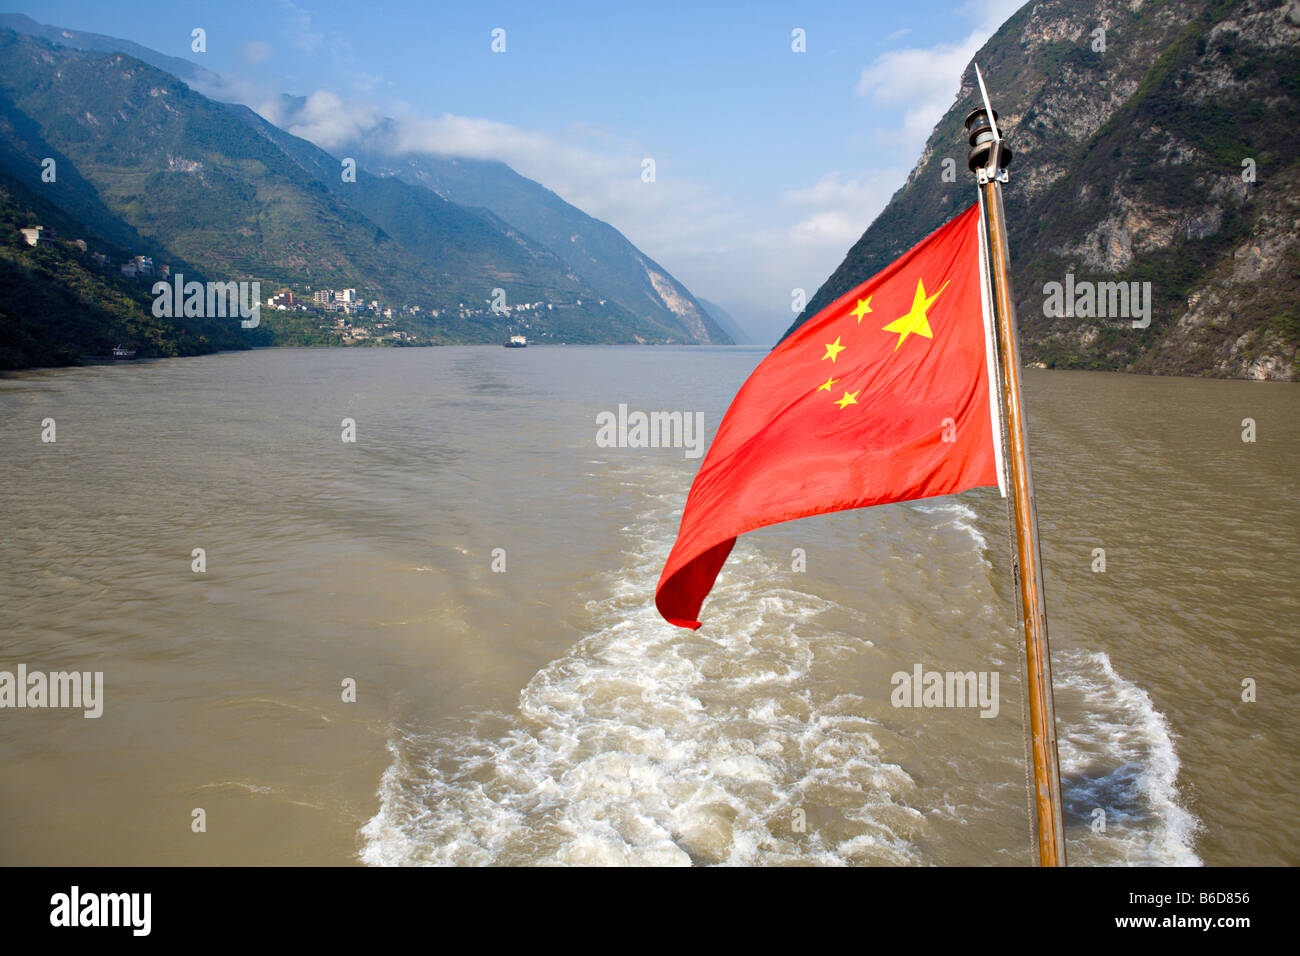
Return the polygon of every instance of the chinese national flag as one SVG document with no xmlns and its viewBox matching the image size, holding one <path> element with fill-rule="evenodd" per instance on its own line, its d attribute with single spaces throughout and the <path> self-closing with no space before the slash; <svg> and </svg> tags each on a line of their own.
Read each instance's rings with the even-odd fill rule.
<svg viewBox="0 0 1300 956">
<path fill-rule="evenodd" d="M 954 493 L 975 487 L 999 484 L 1000 438 L 995 430 L 996 402 L 991 386 L 992 342 L 982 290 L 978 207 L 973 205 L 883 270 L 812 317 L 769 354 L 748 378 L 730 405 L 689 492 L 678 535 L 656 589 L 656 605 L 666 621 L 682 627 L 699 628 L 699 610 L 739 535 L 760 527 L 821 513 Z"/>
</svg>

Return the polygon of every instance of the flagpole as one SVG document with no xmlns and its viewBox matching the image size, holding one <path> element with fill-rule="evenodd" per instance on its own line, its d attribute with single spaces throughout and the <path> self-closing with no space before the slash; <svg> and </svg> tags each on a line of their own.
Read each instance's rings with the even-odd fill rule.
<svg viewBox="0 0 1300 956">
<path fill-rule="evenodd" d="M 965 123 L 972 149 L 968 161 L 983 194 L 989 240 L 989 268 L 993 285 L 1010 479 L 1013 497 L 1016 544 L 1013 569 L 1019 587 L 1025 642 L 1025 669 L 1030 723 L 1036 833 L 1039 863 L 1043 866 L 1066 866 L 1060 779 L 1042 566 L 1037 533 L 1037 522 L 1021 392 L 1017 321 L 1012 293 L 1001 183 L 1007 181 L 1006 170 L 1012 154 L 1002 144 L 995 113 L 990 106 L 982 77 L 976 65 L 976 74 L 984 106 L 971 112 Z"/>
</svg>

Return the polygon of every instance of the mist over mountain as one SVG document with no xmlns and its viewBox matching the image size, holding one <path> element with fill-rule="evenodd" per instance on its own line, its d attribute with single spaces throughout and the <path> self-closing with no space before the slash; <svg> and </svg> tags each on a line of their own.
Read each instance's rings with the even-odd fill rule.
<svg viewBox="0 0 1300 956">
<path fill-rule="evenodd" d="M 1005 193 L 1014 284 L 1025 359 L 1052 367 L 1294 380 L 1300 332 L 1300 5 L 1292 0 L 1138 0 L 1043 0 L 1027 4 L 1008 20 L 976 55 L 1014 156 Z M 791 329 L 870 276 L 976 199 L 962 122 L 979 98 L 972 67 L 967 66 L 956 101 L 936 126 L 907 181 L 810 301 Z M 1149 328 L 1133 328 L 1142 316 L 1084 315 L 1088 308 L 1058 308 L 1051 283 L 1081 289 L 1111 282 L 1150 284 Z"/>
<path fill-rule="evenodd" d="M 704 299 L 697 299 L 705 311 L 731 338 L 735 344 L 764 344 L 758 335 L 744 326 L 730 313 L 717 303 Z"/>
<path fill-rule="evenodd" d="M 685 326 L 695 341 L 727 344 L 729 336 L 716 323 L 699 301 L 659 263 L 649 258 L 610 225 L 587 215 L 538 183 L 522 176 L 501 161 L 381 152 L 357 143 L 355 148 L 365 164 L 376 171 L 428 189 L 450 201 L 487 209 L 551 250 L 574 273 L 635 314 L 666 323 L 667 327 Z"/>
</svg>

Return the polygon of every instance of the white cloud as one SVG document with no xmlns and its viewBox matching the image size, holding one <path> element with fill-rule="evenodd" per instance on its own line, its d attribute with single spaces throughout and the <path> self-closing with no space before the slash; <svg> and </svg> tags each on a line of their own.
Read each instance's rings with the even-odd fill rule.
<svg viewBox="0 0 1300 956">
<path fill-rule="evenodd" d="M 961 74 L 973 55 L 988 37 L 978 29 L 956 43 L 922 48 L 908 48 L 884 53 L 862 71 L 855 89 L 859 96 L 868 97 L 876 107 L 903 108 L 902 128 L 884 134 L 892 150 L 902 150 L 908 155 L 918 154 L 934 124 L 951 105 L 960 85 Z"/>
<path fill-rule="evenodd" d="M 241 48 L 241 58 L 250 64 L 260 64 L 271 58 L 273 52 L 270 45 L 262 41 L 250 41 Z"/>
<path fill-rule="evenodd" d="M 864 230 L 864 224 L 860 219 L 837 210 L 818 212 L 800 221 L 791 231 L 792 240 L 803 244 L 843 246 L 850 244 L 858 238 Z"/>
<path fill-rule="evenodd" d="M 962 73 L 975 54 L 1007 18 L 1024 4 L 1024 0 L 988 0 L 979 3 L 968 2 L 957 12 L 975 18 L 976 26 L 959 41 L 892 50 L 880 55 L 862 70 L 854 91 L 884 110 L 904 109 L 901 127 L 880 130 L 879 136 L 892 150 L 909 157 L 918 155 L 935 123 L 952 104 L 960 87 Z"/>
<path fill-rule="evenodd" d="M 356 93 L 370 93 L 386 83 L 391 85 L 391 81 L 386 81 L 381 74 L 376 74 L 354 69 L 343 69 L 340 75 Z"/>
<path fill-rule="evenodd" d="M 860 178 L 846 179 L 837 171 L 826 174 L 812 186 L 787 192 L 783 198 L 784 203 L 812 210 L 791 229 L 790 240 L 805 245 L 829 245 L 842 249 L 856 240 L 886 204 L 905 172 L 899 169 L 889 168 L 865 174 Z"/>
<path fill-rule="evenodd" d="M 855 179 L 846 179 L 836 170 L 825 175 L 811 187 L 787 192 L 784 199 L 789 204 L 818 205 L 834 204 L 855 207 L 874 202 L 879 190 L 874 183 Z"/>
<path fill-rule="evenodd" d="M 329 152 L 356 141 L 377 126 L 384 118 L 376 106 L 344 100 L 334 93 L 322 90 L 309 95 L 292 114 L 266 118 L 294 135 L 309 140 Z"/>
<path fill-rule="evenodd" d="M 657 156 L 637 142 L 596 127 L 577 126 L 556 134 L 535 131 L 484 118 L 445 114 L 437 118 L 408 117 L 396 119 L 387 148 L 398 153 L 427 153 L 504 161 L 522 175 L 539 182 L 585 212 L 629 234 L 637 246 L 653 246 L 659 241 L 681 243 L 706 234 L 735 219 L 728 202 L 701 185 L 674 176 L 671 156 Z M 650 183 L 642 181 L 642 163 L 647 157 L 656 161 L 656 180 Z"/>
<path fill-rule="evenodd" d="M 431 154 L 501 161 L 548 188 L 587 214 L 608 222 L 672 272 L 684 249 L 700 253 L 719 246 L 719 237 L 744 229 L 741 216 L 730 199 L 703 185 L 675 175 L 672 156 L 655 155 L 639 143 L 601 127 L 582 125 L 554 133 L 531 130 L 489 119 L 448 113 L 434 118 L 403 111 L 391 119 L 368 99 L 346 98 L 322 89 L 299 101 L 267 94 L 248 84 L 225 83 L 219 93 L 245 103 L 270 122 L 335 154 L 361 143 L 378 151 L 400 154 Z M 642 163 L 645 158 L 656 159 L 656 181 L 642 181 Z"/>
<path fill-rule="evenodd" d="M 286 33 L 292 46 L 305 53 L 314 53 L 324 42 L 324 34 L 314 28 L 310 14 L 290 0 L 278 0 L 278 4 L 286 21 Z"/>
</svg>

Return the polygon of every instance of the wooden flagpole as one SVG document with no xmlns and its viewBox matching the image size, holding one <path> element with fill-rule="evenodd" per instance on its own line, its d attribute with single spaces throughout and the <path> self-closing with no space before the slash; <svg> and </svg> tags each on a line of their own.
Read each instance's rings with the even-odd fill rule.
<svg viewBox="0 0 1300 956">
<path fill-rule="evenodd" d="M 1030 723 L 1036 833 L 1039 863 L 1043 866 L 1066 866 L 1060 779 L 1042 566 L 1037 534 L 1037 521 L 1023 412 L 1018 349 L 1018 328 L 1011 286 L 1004 210 L 1000 184 L 1006 181 L 1011 154 L 1001 143 L 996 114 L 990 107 L 982 76 L 975 67 L 984 106 L 970 113 L 965 122 L 972 148 L 967 163 L 976 174 L 985 202 L 1000 363 L 1010 482 L 1013 497 L 1016 546 L 1013 567 L 1020 594 L 1025 643 L 1025 669 Z"/>
</svg>

